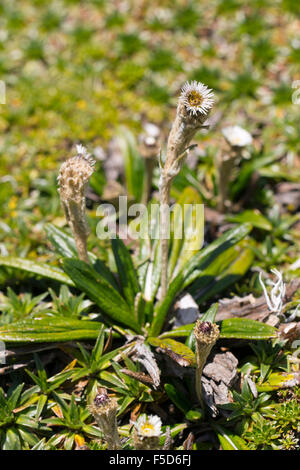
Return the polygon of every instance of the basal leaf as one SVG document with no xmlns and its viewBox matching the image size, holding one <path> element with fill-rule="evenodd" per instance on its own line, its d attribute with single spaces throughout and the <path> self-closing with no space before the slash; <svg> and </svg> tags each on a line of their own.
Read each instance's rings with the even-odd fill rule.
<svg viewBox="0 0 300 470">
<path fill-rule="evenodd" d="M 194 366 L 196 362 L 194 354 L 192 350 L 183 344 L 172 339 L 166 338 L 162 338 L 164 339 L 151 337 L 147 341 L 153 346 L 160 348 L 164 352 L 170 356 L 174 361 L 179 363 L 180 365 L 185 367 L 188 366 Z"/>
<path fill-rule="evenodd" d="M 46 264 L 21 258 L 13 257 L 0 257 L 0 266 L 3 266 L 16 269 L 47 278 L 72 286 L 74 286 L 74 284 L 68 275 L 66 274 L 60 269 L 56 267 Z"/>
<path fill-rule="evenodd" d="M 0 327 L 0 340 L 9 343 L 22 343 L 61 342 L 80 340 L 88 340 L 97 339 L 102 323 L 91 321 L 78 320 L 47 317 L 48 318 L 34 319 L 30 319 L 19 322 L 8 324 Z"/>
<path fill-rule="evenodd" d="M 249 319 L 241 318 L 231 318 L 223 320 L 220 324 L 220 336 L 223 338 L 257 339 L 255 340 L 263 339 L 267 339 L 271 338 L 276 337 L 276 328 L 267 324 L 253 320 Z"/>
<path fill-rule="evenodd" d="M 130 308 L 121 295 L 91 266 L 82 261 L 74 259 L 63 259 L 63 266 L 65 270 L 77 287 L 88 295 L 90 299 L 94 301 L 103 311 L 108 316 L 117 322 L 138 330 L 138 326 L 134 317 L 134 313 Z"/>
<path fill-rule="evenodd" d="M 121 239 L 117 238 L 111 240 L 113 252 L 117 268 L 121 286 L 125 298 L 128 304 L 133 308 L 136 295 L 141 290 L 138 281 L 135 268 L 133 264 L 131 255 Z"/>
</svg>

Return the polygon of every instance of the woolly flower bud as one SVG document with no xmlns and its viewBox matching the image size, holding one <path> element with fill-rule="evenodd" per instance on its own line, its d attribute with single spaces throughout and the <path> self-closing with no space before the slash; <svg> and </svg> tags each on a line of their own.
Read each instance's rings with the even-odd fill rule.
<svg viewBox="0 0 300 470">
<path fill-rule="evenodd" d="M 87 239 L 89 232 L 85 214 L 85 192 L 87 184 L 94 170 L 95 161 L 90 156 L 82 145 L 77 145 L 77 155 L 71 158 L 62 164 L 58 178 L 59 190 L 60 197 L 65 213 L 67 221 L 71 228 L 75 240 L 79 258 L 84 261 L 89 262 L 86 245 Z"/>
<path fill-rule="evenodd" d="M 58 178 L 60 196 L 62 201 L 67 201 L 72 200 L 76 202 L 82 202 L 85 195 L 85 188 L 94 170 L 95 161 L 88 155 L 85 148 L 78 144 L 77 149 L 78 155 L 71 158 L 62 164 Z"/>
<path fill-rule="evenodd" d="M 201 381 L 203 369 L 207 359 L 210 353 L 212 348 L 218 339 L 220 334 L 218 326 L 216 324 L 209 322 L 203 322 L 199 319 L 196 323 L 194 330 L 194 334 L 196 342 L 196 360 L 197 364 L 196 373 L 196 392 L 200 403 L 203 407 L 202 388 Z"/>
<path fill-rule="evenodd" d="M 217 325 L 207 321 L 203 322 L 199 319 L 196 323 L 194 330 L 194 333 L 197 344 L 198 344 L 204 347 L 210 346 L 212 347 L 215 343 L 219 336 L 219 329 Z"/>
<path fill-rule="evenodd" d="M 132 423 L 135 427 L 133 437 L 136 450 L 153 450 L 158 449 L 159 445 L 159 437 L 161 434 L 161 425 L 162 427 L 161 419 L 157 416 L 147 416 L 144 414 L 139 417 L 137 421 Z"/>
<path fill-rule="evenodd" d="M 103 432 L 104 438 L 107 441 L 108 449 L 113 450 L 118 450 L 122 449 L 122 448 L 118 433 L 116 415 L 117 417 L 117 400 L 108 396 L 104 388 L 95 398 L 93 402 L 89 407 L 90 411 L 94 417 L 101 431 Z"/>
</svg>

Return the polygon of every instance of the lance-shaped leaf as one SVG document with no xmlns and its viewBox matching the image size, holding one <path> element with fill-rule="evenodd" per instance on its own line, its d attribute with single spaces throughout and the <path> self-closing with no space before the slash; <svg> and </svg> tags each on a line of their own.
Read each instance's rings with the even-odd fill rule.
<svg viewBox="0 0 300 470">
<path fill-rule="evenodd" d="M 238 243 L 249 233 L 252 228 L 250 224 L 245 224 L 227 232 L 220 237 L 191 258 L 185 267 L 181 270 L 170 284 L 166 296 L 156 307 L 152 323 L 150 329 L 150 336 L 157 336 L 160 332 L 163 326 L 166 316 L 176 297 L 183 288 L 188 286 L 193 281 L 219 256 L 225 251 Z"/>
<path fill-rule="evenodd" d="M 247 210 L 242 212 L 242 213 L 232 216 L 227 216 L 226 219 L 227 220 L 231 222 L 239 223 L 250 222 L 253 226 L 253 227 L 261 229 L 269 232 L 270 231 L 272 230 L 272 226 L 271 222 L 256 209 L 254 210 Z"/>
<path fill-rule="evenodd" d="M 132 257 L 121 239 L 117 238 L 111 240 L 113 252 L 117 268 L 121 286 L 124 296 L 129 306 L 133 307 L 137 293 L 140 292 L 140 288 L 137 277 L 135 268 L 132 261 Z"/>
<path fill-rule="evenodd" d="M 282 388 L 286 388 L 298 386 L 300 385 L 300 372 L 293 372 L 289 373 L 283 372 L 274 372 L 269 375 L 267 380 L 261 384 L 256 384 L 257 392 L 266 392 L 271 391 L 278 390 Z"/>
<path fill-rule="evenodd" d="M 247 450 L 248 448 L 245 441 L 239 436 L 234 434 L 230 431 L 216 424 L 211 425 L 213 426 L 214 430 L 215 430 L 223 450 Z"/>
<path fill-rule="evenodd" d="M 220 338 L 229 338 L 250 339 L 257 340 L 268 339 L 276 337 L 276 333 L 277 331 L 275 327 L 254 320 L 243 318 L 229 318 L 216 323 L 220 326 Z M 195 324 L 188 324 L 163 333 L 158 337 L 162 339 L 177 337 L 188 337 L 193 331 Z M 203 315 L 201 318 L 205 318 Z"/>
<path fill-rule="evenodd" d="M 130 308 L 122 296 L 91 266 L 81 260 L 71 259 L 63 259 L 63 265 L 64 269 L 78 288 L 84 292 L 102 309 L 105 314 L 117 322 L 133 328 L 135 331 L 139 331 L 138 325 L 134 317 L 134 313 Z"/>
<path fill-rule="evenodd" d="M 45 229 L 47 236 L 48 241 L 50 241 L 54 248 L 56 252 L 60 254 L 62 257 L 71 258 L 77 258 L 78 254 L 75 242 L 73 237 L 60 228 L 57 227 L 50 223 L 45 225 Z M 91 252 L 88 252 L 89 259 L 94 263 L 97 259 L 95 254 Z M 100 246 L 97 247 L 105 256 L 105 250 Z"/>
<path fill-rule="evenodd" d="M 125 169 L 125 175 L 127 191 L 128 195 L 132 198 L 137 202 L 140 202 L 143 194 L 145 173 L 145 168 L 144 161 L 139 152 L 137 146 L 134 136 L 130 131 L 123 127 L 119 129 L 118 142 L 124 157 Z"/>
<path fill-rule="evenodd" d="M 33 261 L 26 259 L 14 257 L 0 257 L 0 266 L 3 266 L 16 269 L 27 272 L 31 274 L 37 275 L 69 285 L 74 287 L 74 284 L 68 275 L 63 272 L 60 268 L 52 266 L 42 263 Z"/>
<path fill-rule="evenodd" d="M 183 344 L 172 339 L 166 338 L 163 339 L 151 337 L 146 341 L 153 346 L 158 348 L 168 355 L 176 362 L 182 366 L 186 367 L 189 366 L 194 366 L 196 362 L 195 355 L 192 350 Z"/>
<path fill-rule="evenodd" d="M 201 274 L 193 285 L 188 289 L 191 294 L 196 299 L 198 304 L 200 305 L 212 297 L 226 289 L 232 284 L 245 275 L 252 264 L 254 257 L 253 251 L 244 245 L 247 243 L 243 241 L 224 253 L 224 260 L 215 260 L 222 262 L 222 269 L 218 268 L 218 263 L 211 263 L 215 266 L 211 266 Z M 212 274 L 213 270 L 215 274 Z"/>
<path fill-rule="evenodd" d="M 192 421 L 196 421 L 201 419 L 205 416 L 201 409 L 191 409 L 191 403 L 189 399 L 183 394 L 179 388 L 174 386 L 173 384 L 167 383 L 164 387 L 167 394 L 171 401 L 185 414 L 186 418 Z"/>
<path fill-rule="evenodd" d="M 174 270 L 178 272 L 190 258 L 202 248 L 204 229 L 204 209 L 202 204 L 202 200 L 198 192 L 193 187 L 186 187 L 178 199 L 174 207 L 172 221 L 172 246 L 168 265 L 169 271 L 169 276 L 171 279 Z M 198 221 L 199 225 L 195 225 Z"/>
<path fill-rule="evenodd" d="M 232 318 L 223 320 L 220 324 L 220 338 L 230 338 L 251 339 L 255 340 L 264 339 L 268 339 L 276 337 L 276 328 L 270 325 L 253 320 L 244 318 Z"/>
<path fill-rule="evenodd" d="M 8 324 L 0 327 L 0 340 L 9 343 L 24 343 L 61 342 L 80 340 L 89 340 L 96 339 L 103 324 L 99 322 L 48 317 L 47 318 L 37 319 L 29 319 L 24 321 Z"/>
</svg>

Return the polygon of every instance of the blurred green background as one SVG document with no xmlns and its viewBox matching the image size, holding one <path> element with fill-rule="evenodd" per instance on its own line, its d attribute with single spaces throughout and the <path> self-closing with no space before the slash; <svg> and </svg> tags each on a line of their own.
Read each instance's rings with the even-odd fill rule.
<svg viewBox="0 0 300 470">
<path fill-rule="evenodd" d="M 28 256 L 45 255 L 43 222 L 53 221 L 60 226 L 64 224 L 56 186 L 56 179 L 60 163 L 74 154 L 75 144 L 82 142 L 92 154 L 99 145 L 105 149 L 119 126 L 125 125 L 138 135 L 143 122 L 149 121 L 158 124 L 166 137 L 174 115 L 177 97 L 183 83 L 187 80 L 200 80 L 213 89 L 217 100 L 213 115 L 214 124 L 211 130 L 199 143 L 199 152 L 205 155 L 207 143 L 217 149 L 221 127 L 237 124 L 244 126 L 257 138 L 256 143 L 265 156 L 278 152 L 285 156 L 285 171 L 295 179 L 300 166 L 298 158 L 300 137 L 299 105 L 292 103 L 293 84 L 300 76 L 300 4 L 293 0 L 254 0 L 250 2 L 239 0 L 169 0 L 82 0 L 2 0 L 0 6 L 0 79 L 6 83 L 6 104 L 0 105 L 0 252 Z"/>
</svg>

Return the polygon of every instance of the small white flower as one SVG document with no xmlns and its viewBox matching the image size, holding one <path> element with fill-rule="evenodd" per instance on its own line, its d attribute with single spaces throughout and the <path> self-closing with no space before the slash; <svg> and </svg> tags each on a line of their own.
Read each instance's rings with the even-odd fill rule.
<svg viewBox="0 0 300 470">
<path fill-rule="evenodd" d="M 162 424 L 161 420 L 158 416 L 152 415 L 148 416 L 144 414 L 139 417 L 137 421 L 133 423 L 136 429 L 138 434 L 142 437 L 156 437 L 160 436 L 161 432 L 161 428 Z"/>
<path fill-rule="evenodd" d="M 160 129 L 159 127 L 152 123 L 146 122 L 143 127 L 145 132 L 147 135 L 148 136 L 153 138 L 156 139 L 159 137 L 160 133 Z"/>
<path fill-rule="evenodd" d="M 87 156 L 88 154 L 87 149 L 81 144 L 77 145 L 76 144 L 76 148 L 78 155 Z"/>
<path fill-rule="evenodd" d="M 259 275 L 259 280 L 264 292 L 265 297 L 267 305 L 270 311 L 280 315 L 283 307 L 283 303 L 286 291 L 286 286 L 283 281 L 282 274 L 276 269 L 272 269 L 271 272 L 277 276 L 277 282 L 270 281 L 273 286 L 269 297 L 265 286 L 262 280 L 261 271 Z"/>
<path fill-rule="evenodd" d="M 96 162 L 95 161 L 88 152 L 86 148 L 81 144 L 77 145 L 76 144 L 77 155 L 84 158 L 86 160 L 90 163 L 90 165 L 94 166 Z"/>
<path fill-rule="evenodd" d="M 214 103 L 214 96 L 211 89 L 201 83 L 196 81 L 186 82 L 182 88 L 180 98 L 181 103 L 183 103 L 187 111 L 194 115 L 201 114 L 207 114 L 212 107 Z"/>
<path fill-rule="evenodd" d="M 250 133 L 241 127 L 236 125 L 224 128 L 222 130 L 223 135 L 227 141 L 231 146 L 242 147 L 249 145 L 252 143 L 252 137 Z"/>
</svg>

